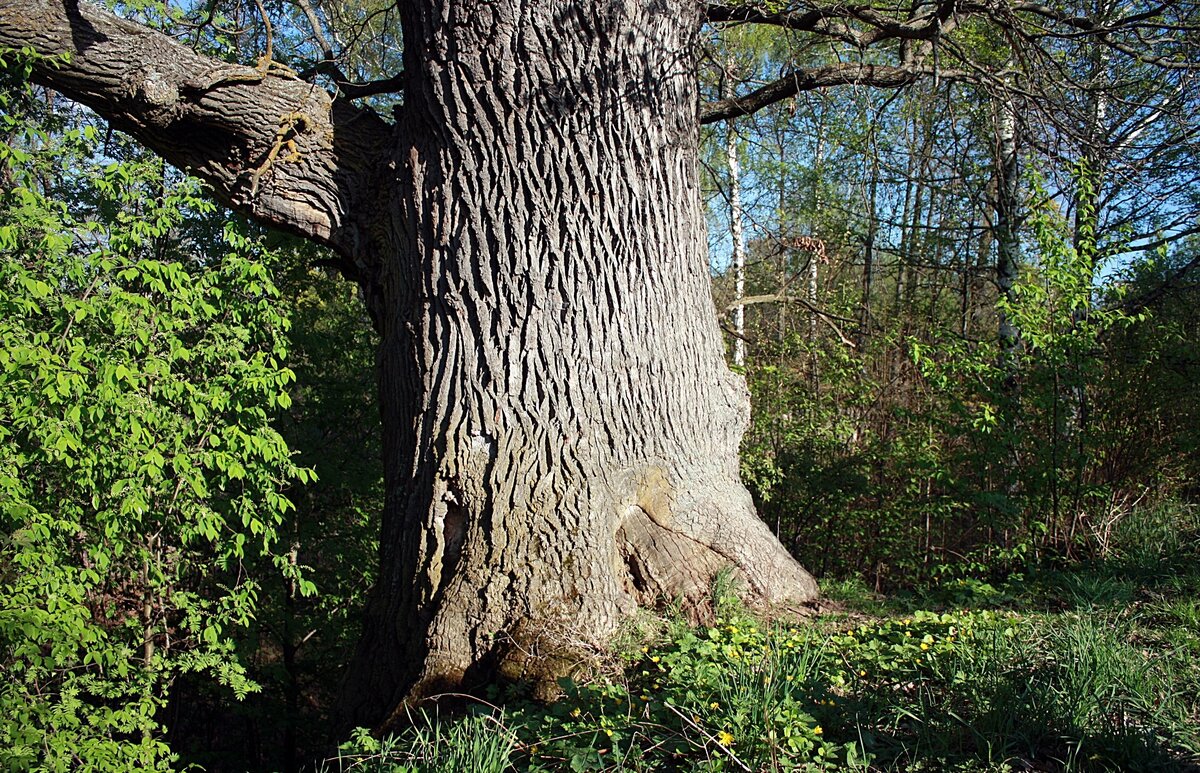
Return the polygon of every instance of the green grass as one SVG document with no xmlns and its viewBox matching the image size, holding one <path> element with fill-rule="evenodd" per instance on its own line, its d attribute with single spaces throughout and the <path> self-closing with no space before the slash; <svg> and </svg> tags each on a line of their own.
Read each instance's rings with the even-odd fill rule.
<svg viewBox="0 0 1200 773">
<path fill-rule="evenodd" d="M 505 725 L 502 711 L 493 715 L 476 713 L 450 720 L 443 720 L 425 711 L 412 717 L 412 725 L 408 731 L 398 736 L 376 739 L 364 730 L 357 731 L 354 738 L 343 747 L 344 753 L 333 759 L 325 760 L 317 769 L 323 773 L 334 771 L 364 773 L 493 773 L 511 770 L 513 754 L 519 742 L 513 729 Z"/>
<path fill-rule="evenodd" d="M 693 629 L 679 622 L 640 623 L 640 637 L 626 636 L 624 668 L 587 683 L 563 681 L 563 699 L 546 706 L 523 697 L 519 687 L 498 693 L 475 714 L 439 722 L 421 716 L 411 730 L 382 744 L 362 735 L 330 769 L 386 771 L 621 771 L 951 770 L 1200 771 L 1200 557 L 1194 511 L 1146 514 L 1114 536 L 1112 551 L 1103 560 L 1013 577 L 1001 585 L 961 578 L 905 597 L 879 598 L 857 583 L 845 582 L 826 588 L 842 609 L 803 623 L 765 623 L 718 596 L 718 619 L 711 625 Z"/>
</svg>

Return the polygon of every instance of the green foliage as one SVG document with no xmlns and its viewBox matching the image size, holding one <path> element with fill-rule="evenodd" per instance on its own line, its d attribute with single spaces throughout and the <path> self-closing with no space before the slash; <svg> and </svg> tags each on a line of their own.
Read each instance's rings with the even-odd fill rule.
<svg viewBox="0 0 1200 773">
<path fill-rule="evenodd" d="M 238 224 L 214 221 L 215 207 L 199 185 L 122 144 L 101 149 L 101 132 L 82 115 L 65 121 L 48 114 L 33 92 L 17 84 L 3 90 L 0 120 L 0 472 L 0 660 L 8 677 L 0 687 L 0 765 L 11 770 L 161 770 L 172 764 L 161 715 L 171 684 L 182 673 L 205 673 L 238 697 L 257 689 L 234 654 L 233 635 L 253 617 L 260 584 L 243 572 L 246 560 L 272 555 L 281 522 L 292 507 L 282 489 L 307 477 L 269 421 L 276 410 L 288 407 L 291 372 L 283 366 L 287 326 L 268 270 L 272 259 Z M 276 556 L 277 570 L 309 589 L 295 566 Z M 22 60 L 4 56 L 9 69 Z"/>
<path fill-rule="evenodd" d="M 334 727 L 332 712 L 344 666 L 354 651 L 366 598 L 376 576 L 380 514 L 383 508 L 379 415 L 375 400 L 374 335 L 352 284 L 303 268 L 316 251 L 287 242 L 279 247 L 294 269 L 278 272 L 280 289 L 292 323 L 288 344 L 288 365 L 297 376 L 289 386 L 292 403 L 274 422 L 301 465 L 311 469 L 320 477 L 286 491 L 293 504 L 278 531 L 288 547 L 288 557 L 319 590 L 315 595 L 304 595 L 294 580 L 281 581 L 271 562 L 262 558 L 246 563 L 246 571 L 261 582 L 256 615 L 238 636 L 238 649 L 248 673 L 263 689 L 234 705 L 204 678 L 190 678 L 176 688 L 176 700 L 197 716 L 219 717 L 220 721 L 182 722 L 171 730 L 173 748 L 187 760 L 211 770 L 288 770 L 322 752 L 332 739 L 312 729 Z"/>
<path fill-rule="evenodd" d="M 1103 340 L 1113 332 L 1142 321 L 1119 307 L 1120 293 L 1113 291 L 1101 298 L 1097 285 L 1098 262 L 1094 234 L 1082 233 L 1073 245 L 1071 230 L 1048 206 L 1031 214 L 1030 227 L 1036 246 L 1036 260 L 1025 266 L 1011 298 L 999 297 L 997 307 L 1020 332 L 1020 347 L 1007 354 L 943 338 L 929 349 L 914 339 L 910 344 L 912 355 L 930 385 L 938 390 L 946 412 L 946 430 L 961 435 L 967 453 L 945 461 L 971 482 L 986 482 L 969 501 L 983 517 L 972 525 L 1003 536 L 999 551 L 984 545 L 980 559 L 985 566 L 1018 565 L 1042 553 L 1065 555 L 1094 549 L 1094 535 L 1080 528 L 1080 515 L 1101 505 L 1110 492 L 1095 484 L 1095 462 L 1105 443 L 1096 433 L 1091 410 L 1104 361 Z M 1085 188 L 1092 183 L 1082 173 L 1079 185 Z"/>
<path fill-rule="evenodd" d="M 443 720 L 426 712 L 420 712 L 407 732 L 379 740 L 361 727 L 355 731 L 352 739 L 341 747 L 337 758 L 323 762 L 319 770 L 346 773 L 353 771 L 387 773 L 500 773 L 511 769 L 511 758 L 518 742 L 512 730 L 505 726 L 503 714 L 472 714 L 456 721 Z"/>
<path fill-rule="evenodd" d="M 1159 573 L 1130 578 L 1120 559 L 1089 569 L 1042 575 L 996 587 L 976 582 L 958 583 L 964 598 L 1009 609 L 895 612 L 846 625 L 843 614 L 795 625 L 765 622 L 725 603 L 714 623 L 696 628 L 677 621 L 660 627 L 660 639 L 627 653 L 623 674 L 587 683 L 562 680 L 562 699 L 547 706 L 510 693 L 502 712 L 488 702 L 456 719 L 419 716 L 412 729 L 380 742 L 362 731 L 336 761 L 340 770 L 443 770 L 464 759 L 489 759 L 489 770 L 577 771 L 996 770 L 1185 770 L 1200 758 L 1200 738 L 1194 724 L 1200 675 L 1196 665 L 1196 544 L 1182 521 L 1180 537 L 1161 559 L 1181 567 L 1170 581 Z M 1077 611 L 1077 589 L 1124 583 L 1133 587 L 1132 598 L 1092 596 L 1085 611 Z M 852 588 L 842 594 L 862 601 L 864 590 Z M 1141 603 L 1151 589 L 1161 601 Z"/>
<path fill-rule="evenodd" d="M 877 583 L 930 575 L 931 565 L 944 559 L 929 554 L 928 546 L 965 508 L 968 494 L 949 461 L 959 444 L 935 422 L 939 406 L 931 393 L 896 395 L 895 380 L 883 377 L 898 370 L 915 379 L 914 364 L 899 359 L 898 329 L 865 340 L 857 352 L 827 339 L 810 341 L 797 334 L 786 338 L 765 355 L 782 363 L 752 366 L 747 374 L 756 409 L 743 446 L 743 476 L 760 503 L 764 519 L 780 531 L 803 565 L 823 576 L 844 576 L 854 572 L 874 573 Z"/>
<path fill-rule="evenodd" d="M 1133 347 L 1145 340 L 1150 360 L 1178 359 L 1187 347 L 1147 341 L 1147 314 L 1124 307 L 1122 290 L 1099 284 L 1100 253 L 1119 249 L 1120 238 L 1108 233 L 1103 251 L 1086 228 L 1078 234 L 1048 203 L 1029 216 L 1030 254 L 1012 296 L 989 301 L 1021 333 L 1018 348 L 1003 351 L 993 329 L 981 340 L 940 323 L 945 315 L 963 311 L 932 306 L 898 309 L 853 341 L 820 334 L 815 321 L 803 332 L 785 327 L 780 311 L 757 322 L 764 338 L 753 348 L 745 370 L 755 412 L 743 446 L 743 477 L 757 498 L 764 517 L 804 564 L 823 578 L 865 574 L 876 586 L 997 579 L 1045 558 L 1096 555 L 1108 549 L 1112 527 L 1151 481 L 1183 479 L 1149 459 L 1163 460 L 1145 436 L 1147 425 L 1130 424 L 1126 410 L 1173 412 L 1185 428 L 1196 403 L 1181 390 L 1169 409 L 1151 391 L 1154 380 L 1144 369 L 1137 380 L 1126 379 Z M 860 296 L 845 306 L 836 286 L 826 292 L 825 311 L 849 319 Z M 1189 459 L 1187 429 L 1173 429 L 1175 460 Z M 772 279 L 751 274 L 751 293 L 766 293 L 752 284 Z M 914 317 L 928 314 L 922 329 L 912 330 Z M 1081 173 L 1078 186 L 1084 193 L 1092 183 Z M 790 271 L 788 259 L 780 258 L 780 271 Z"/>
<path fill-rule="evenodd" d="M 1111 486 L 1128 479 L 1141 480 L 1152 497 L 1179 491 L 1192 496 L 1200 489 L 1195 483 L 1200 477 L 1200 391 L 1195 388 L 1200 376 L 1200 307 L 1186 288 L 1194 287 L 1200 270 L 1195 257 L 1200 253 L 1200 241 L 1188 239 L 1171 251 L 1162 250 L 1132 264 L 1121 276 L 1126 301 L 1141 309 L 1142 322 L 1117 329 L 1105 340 L 1106 362 L 1096 387 L 1095 431 L 1101 440 L 1100 479 Z"/>
</svg>

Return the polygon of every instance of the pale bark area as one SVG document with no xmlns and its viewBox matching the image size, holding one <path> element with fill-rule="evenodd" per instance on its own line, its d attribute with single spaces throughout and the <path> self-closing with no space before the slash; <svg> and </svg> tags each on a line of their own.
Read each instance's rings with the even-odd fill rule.
<svg viewBox="0 0 1200 773">
<path fill-rule="evenodd" d="M 997 98 L 996 137 L 997 143 L 996 156 L 997 176 L 995 209 L 996 217 L 995 227 L 997 256 L 996 275 L 999 294 L 1011 304 L 1015 299 L 1015 289 L 1020 267 L 1020 247 L 1018 229 L 1018 209 L 1020 201 L 1020 173 L 1018 165 L 1017 126 L 1016 106 L 1011 95 L 1002 95 Z M 1001 308 L 998 313 L 1001 365 L 1009 378 L 1016 378 L 1014 359 L 1019 342 L 1019 333 L 1007 311 Z"/>
<path fill-rule="evenodd" d="M 736 122 L 729 120 L 726 127 L 726 158 L 729 177 L 729 206 L 731 249 L 731 269 L 734 275 L 734 301 L 740 300 L 745 294 L 745 273 L 746 251 L 743 223 L 743 211 L 741 199 L 741 179 Z M 733 365 L 740 367 L 745 367 L 745 311 L 743 305 L 736 305 L 732 312 L 733 336 Z M 727 67 L 722 98 L 727 99 L 732 96 L 732 81 L 735 64 L 731 61 Z"/>
<path fill-rule="evenodd" d="M 0 45 L 34 45 L 43 53 L 76 52 L 64 69 L 39 68 L 36 78 L 93 107 L 171 161 L 208 179 L 225 200 L 261 220 L 335 246 L 358 279 L 380 335 L 379 368 L 387 496 L 381 538 L 381 578 L 370 602 L 366 632 L 346 682 L 343 706 L 348 723 L 374 724 L 400 704 L 501 674 L 547 682 L 570 669 L 580 650 L 603 645 L 634 608 L 676 601 L 701 604 L 717 571 L 732 567 L 749 600 L 778 605 L 809 600 L 818 589 L 759 520 L 738 473 L 738 446 L 749 417 L 746 384 L 728 371 L 710 294 L 697 180 L 697 95 L 692 51 L 699 13 L 691 0 L 587 3 L 571 1 L 403 2 L 406 101 L 394 127 L 293 78 L 212 62 L 155 34 L 82 4 L 71 18 L 47 0 L 0 0 Z"/>
<path fill-rule="evenodd" d="M 813 193 L 812 224 L 810 228 L 815 243 L 821 243 L 820 217 L 824 210 L 825 203 L 823 199 L 823 166 L 826 137 L 823 118 L 818 128 L 813 155 L 812 165 L 814 178 Z M 812 309 L 817 307 L 819 296 L 819 265 L 824 254 L 823 244 L 821 251 L 810 251 L 807 267 L 807 299 Z M 818 314 L 814 311 L 810 311 L 808 325 L 810 338 L 815 341 L 817 333 Z"/>
</svg>

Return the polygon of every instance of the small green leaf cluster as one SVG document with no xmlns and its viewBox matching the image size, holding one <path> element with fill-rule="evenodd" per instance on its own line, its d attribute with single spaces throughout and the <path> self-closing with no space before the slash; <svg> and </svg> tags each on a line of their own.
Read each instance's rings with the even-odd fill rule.
<svg viewBox="0 0 1200 773">
<path fill-rule="evenodd" d="M 659 770 L 664 769 L 733 770 L 753 769 L 794 770 L 840 769 L 863 762 L 853 738 L 831 738 L 827 721 L 837 705 L 832 683 L 823 673 L 823 636 L 815 632 L 775 626 L 735 613 L 702 628 L 676 627 L 669 639 L 656 647 L 645 646 L 630 664 L 624 681 L 604 681 L 583 685 L 563 679 L 564 698 L 548 707 L 510 702 L 507 712 L 524 742 L 519 766 L 531 770 Z"/>
<path fill-rule="evenodd" d="M 830 671 L 830 679 L 837 689 L 852 692 L 864 685 L 876 690 L 880 687 L 910 686 L 936 673 L 940 658 L 961 648 L 972 646 L 980 630 L 991 631 L 1009 618 L 1000 613 L 984 610 L 972 613 L 943 613 L 916 611 L 910 616 L 867 625 L 831 636 L 828 645 L 837 664 Z"/>
<path fill-rule="evenodd" d="M 160 716 L 173 678 L 184 672 L 206 672 L 239 696 L 255 689 L 234 655 L 232 633 L 253 617 L 259 587 L 242 572 L 246 557 L 272 554 L 282 517 L 291 509 L 283 487 L 308 478 L 269 421 L 287 402 L 292 374 L 282 365 L 288 324 L 269 274 L 271 257 L 235 223 L 224 223 L 200 185 L 119 141 L 102 144 L 102 133 L 86 116 L 52 120 L 29 88 L 12 85 L 0 94 L 0 277 L 0 664 L 7 677 L 0 686 L 0 769 L 165 769 L 171 761 Z M 297 569 L 279 557 L 280 570 L 297 576 Z M 10 70 L 21 60 L 4 56 Z"/>
</svg>

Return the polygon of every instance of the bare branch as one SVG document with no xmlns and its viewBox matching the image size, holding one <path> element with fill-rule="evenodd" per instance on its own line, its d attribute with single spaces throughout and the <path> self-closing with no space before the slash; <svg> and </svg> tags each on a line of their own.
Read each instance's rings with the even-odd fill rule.
<svg viewBox="0 0 1200 773">
<path fill-rule="evenodd" d="M 801 92 L 843 85 L 862 85 L 884 88 L 897 88 L 909 85 L 923 77 L 936 74 L 939 78 L 950 79 L 964 77 L 963 73 L 956 71 L 936 71 L 932 68 L 850 63 L 840 63 L 819 67 L 799 69 L 746 95 L 722 100 L 702 106 L 700 122 L 704 124 L 751 114 L 769 105 L 791 97 Z"/>
<path fill-rule="evenodd" d="M 955 0 L 941 0 L 931 8 L 927 5 L 917 4 L 913 15 L 905 18 L 893 18 L 869 4 L 818 6 L 812 6 L 803 11 L 787 11 L 771 12 L 750 6 L 706 5 L 705 12 L 707 21 L 714 23 L 724 22 L 766 24 L 798 31 L 812 32 L 843 41 L 859 47 L 866 47 L 881 41 L 893 39 L 916 40 L 930 40 L 937 36 L 952 19 L 957 5 Z M 859 22 L 867 26 L 868 30 L 858 31 L 848 25 L 849 20 Z"/>
<path fill-rule="evenodd" d="M 262 0 L 253 0 L 264 27 L 265 39 L 265 52 L 260 62 L 260 69 L 268 70 L 274 58 L 273 47 L 273 37 L 274 39 L 273 27 L 270 17 L 263 5 Z"/>
<path fill-rule="evenodd" d="M 834 320 L 854 325 L 856 321 L 825 312 L 802 297 L 777 294 L 770 295 L 745 296 L 727 305 L 725 311 L 729 312 L 736 308 L 751 305 L 774 303 L 796 303 L 805 307 L 823 321 L 838 337 L 847 346 L 854 348 L 855 344 L 844 334 Z"/>
<path fill-rule="evenodd" d="M 294 0 L 306 18 L 313 33 L 313 37 L 327 62 L 334 63 L 336 59 L 333 48 L 323 31 L 321 23 L 311 3 L 307 0 Z"/>
<path fill-rule="evenodd" d="M 399 92 L 403 90 L 406 79 L 404 72 L 388 78 L 362 82 L 354 82 L 347 80 L 335 80 L 335 84 L 342 95 L 350 99 L 362 98 L 382 94 Z"/>
<path fill-rule="evenodd" d="M 294 0 L 306 18 L 313 32 L 313 38 L 321 52 L 324 59 L 305 72 L 300 73 L 300 77 L 306 80 L 317 74 L 323 74 L 332 79 L 340 95 L 352 99 L 402 91 L 405 83 L 405 75 L 401 73 L 388 78 L 362 82 L 356 82 L 347 77 L 337 64 L 337 56 L 331 44 L 323 31 L 319 17 L 309 0 Z"/>
<path fill-rule="evenodd" d="M 803 12 L 786 11 L 774 13 L 767 12 L 748 6 L 733 7 L 721 5 L 708 5 L 705 12 L 707 21 L 714 23 L 753 23 L 777 26 L 797 31 L 817 32 L 859 46 L 859 35 L 844 23 L 846 19 L 852 18 L 847 7 L 837 6 L 826 8 L 816 8 Z"/>
<path fill-rule="evenodd" d="M 923 77 L 969 80 L 988 85 L 992 90 L 1013 88 L 1003 73 L 981 64 L 950 34 L 967 18 L 974 17 L 997 28 L 1013 48 L 1014 56 L 1023 61 L 1027 72 L 1040 67 L 1051 67 L 1061 82 L 1086 90 L 1044 46 L 1047 39 L 1087 38 L 1135 60 L 1170 71 L 1200 71 L 1200 62 L 1179 54 L 1157 53 L 1146 33 L 1200 31 L 1190 19 L 1166 18 L 1174 11 L 1188 7 L 1179 0 L 1164 0 L 1150 7 L 1109 20 L 1073 14 L 1035 0 L 936 0 L 907 6 L 868 2 L 819 4 L 810 0 L 801 0 L 789 10 L 770 10 L 761 6 L 715 2 L 704 5 L 706 18 L 710 23 L 771 25 L 854 46 L 859 52 L 889 41 L 900 41 L 896 64 L 856 64 L 843 62 L 799 69 L 744 95 L 703 106 L 700 120 L 705 123 L 746 115 L 803 91 L 850 84 L 892 88 L 905 86 Z M 948 52 L 956 70 L 939 67 L 939 52 Z"/>
<path fill-rule="evenodd" d="M 1138 61 L 1166 69 L 1200 71 L 1200 62 L 1179 60 L 1148 53 L 1112 37 L 1113 33 L 1132 29 L 1142 25 L 1147 19 L 1155 17 L 1170 5 L 1164 4 L 1149 12 L 1102 23 L 1086 16 L 1072 16 L 1044 4 L 1031 2 L 1013 4 L 1011 11 L 1032 14 L 1085 34 L 1096 36 L 1103 44 Z M 1191 32 L 1200 28 L 1184 27 Z"/>
</svg>

